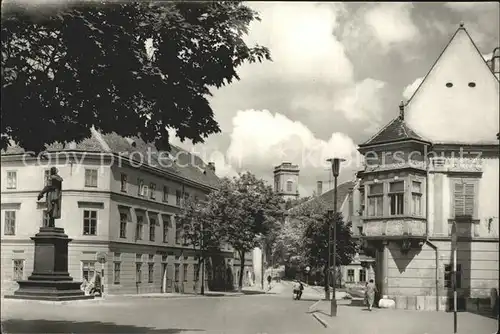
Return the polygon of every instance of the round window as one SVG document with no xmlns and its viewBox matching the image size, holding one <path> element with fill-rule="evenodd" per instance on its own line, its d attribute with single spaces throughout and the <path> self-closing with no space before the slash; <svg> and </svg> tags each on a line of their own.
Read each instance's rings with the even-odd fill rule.
<svg viewBox="0 0 500 334">
<path fill-rule="evenodd" d="M 469 82 L 468 85 L 469 87 L 474 88 L 476 85 L 477 84 L 473 82 Z"/>
<path fill-rule="evenodd" d="M 447 82 L 449 83 L 446 83 L 446 87 L 450 88 L 454 86 L 453 85 L 451 82 Z"/>
</svg>

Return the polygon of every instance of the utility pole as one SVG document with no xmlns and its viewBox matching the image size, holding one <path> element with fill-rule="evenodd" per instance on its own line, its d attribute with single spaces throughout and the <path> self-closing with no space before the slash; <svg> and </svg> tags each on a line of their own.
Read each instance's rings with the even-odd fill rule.
<svg viewBox="0 0 500 334">
<path fill-rule="evenodd" d="M 202 266 L 201 271 L 202 269 L 201 278 L 202 282 L 201 283 L 201 295 L 204 295 L 204 288 L 205 274 L 204 276 L 205 270 L 205 260 L 204 243 L 204 226 L 202 221 L 201 228 L 202 226 L 201 249 L 202 262 L 201 264 Z"/>
</svg>

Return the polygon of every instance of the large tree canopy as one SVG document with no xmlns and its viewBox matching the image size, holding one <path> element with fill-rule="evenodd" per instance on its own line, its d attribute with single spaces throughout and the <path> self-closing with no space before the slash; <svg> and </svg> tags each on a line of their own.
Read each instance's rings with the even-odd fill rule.
<svg viewBox="0 0 500 334">
<path fill-rule="evenodd" d="M 243 39 L 251 22 L 259 19 L 257 13 L 240 2 L 130 2 L 110 3 L 90 2 L 80 3 L 70 2 L 42 12 L 40 7 L 32 10 L 15 3 L 2 4 L 2 97 L 1 148 L 5 149 L 11 139 L 27 150 L 38 152 L 44 150 L 44 143 L 77 141 L 89 136 L 91 126 L 105 133 L 114 132 L 124 136 L 138 135 L 146 141 L 155 141 L 163 149 L 169 149 L 168 128 L 174 129 L 181 140 L 190 139 L 195 143 L 201 142 L 209 135 L 220 131 L 207 98 L 212 87 L 219 87 L 239 78 L 235 70 L 244 62 L 255 62 L 270 58 L 268 49 L 260 46 L 249 47 Z M 146 41 L 151 45 L 152 53 L 146 51 Z"/>
<path fill-rule="evenodd" d="M 261 243 L 274 232 L 278 223 L 283 217 L 282 207 L 283 202 L 282 198 L 273 191 L 273 189 L 262 180 L 257 178 L 252 173 L 245 173 L 236 178 L 223 180 L 219 189 L 212 192 L 208 197 L 207 204 L 210 212 L 214 218 L 219 220 L 219 224 L 223 238 L 238 252 L 240 259 L 244 259 L 245 254 L 251 251 L 255 247 L 261 246 Z M 244 269 L 244 260 L 240 260 L 240 267 L 239 288 L 242 289 L 242 284 Z"/>
</svg>

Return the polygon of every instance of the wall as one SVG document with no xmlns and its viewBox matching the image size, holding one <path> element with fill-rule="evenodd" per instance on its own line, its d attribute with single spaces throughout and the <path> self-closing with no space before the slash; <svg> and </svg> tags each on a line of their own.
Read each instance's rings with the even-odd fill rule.
<svg viewBox="0 0 500 334">
<path fill-rule="evenodd" d="M 463 142 L 474 143 L 486 141 L 491 142 L 496 142 L 496 134 L 499 130 L 499 83 L 486 64 L 484 60 L 470 40 L 465 31 L 460 30 L 456 36 L 410 101 L 407 107 L 405 117 L 408 125 L 417 133 L 433 142 Z M 468 82 L 476 82 L 476 87 L 472 88 L 468 86 Z M 448 82 L 453 84 L 452 88 L 445 87 Z"/>
</svg>

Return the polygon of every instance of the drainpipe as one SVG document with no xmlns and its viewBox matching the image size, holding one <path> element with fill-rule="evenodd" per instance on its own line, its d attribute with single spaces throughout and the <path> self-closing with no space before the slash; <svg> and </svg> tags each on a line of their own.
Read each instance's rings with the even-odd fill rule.
<svg viewBox="0 0 500 334">
<path fill-rule="evenodd" d="M 430 190 L 429 183 L 429 175 L 430 165 L 427 159 L 426 184 L 426 238 L 425 243 L 435 250 L 435 266 L 436 288 L 436 311 L 439 311 L 439 254 L 439 250 L 437 246 L 429 240 L 429 194 Z"/>
</svg>

